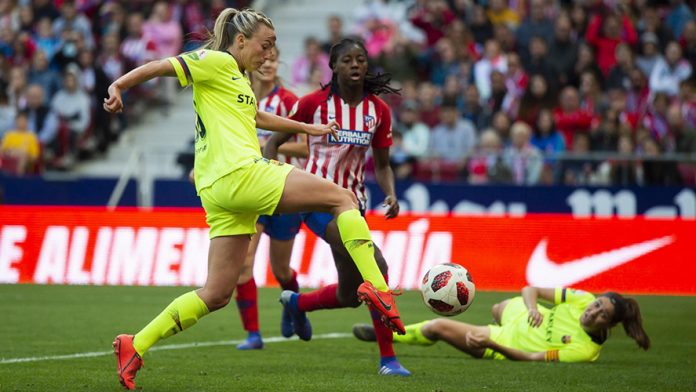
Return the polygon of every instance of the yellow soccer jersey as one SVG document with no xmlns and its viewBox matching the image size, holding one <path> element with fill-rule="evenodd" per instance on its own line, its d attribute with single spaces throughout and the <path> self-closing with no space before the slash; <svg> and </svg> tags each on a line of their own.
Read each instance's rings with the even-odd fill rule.
<svg viewBox="0 0 696 392">
<path fill-rule="evenodd" d="M 256 122 L 257 104 L 248 79 L 240 70 L 236 61 L 231 54 L 226 52 L 203 49 L 168 58 L 175 70 L 181 86 L 193 85 L 193 103 L 196 114 L 195 135 L 195 182 L 197 191 L 210 186 L 218 179 L 260 156 L 260 148 L 256 134 Z"/>
<path fill-rule="evenodd" d="M 554 306 L 550 309 L 542 306 L 538 307 L 544 318 L 542 324 L 535 329 L 528 324 L 526 309 L 517 317 L 502 326 L 502 333 L 510 347 L 529 352 L 546 352 L 546 361 L 575 362 L 582 362 L 593 361 L 598 358 L 601 348 L 583 329 L 579 322 L 580 317 L 588 305 L 595 300 L 595 296 L 587 292 L 566 288 L 556 288 Z"/>
</svg>

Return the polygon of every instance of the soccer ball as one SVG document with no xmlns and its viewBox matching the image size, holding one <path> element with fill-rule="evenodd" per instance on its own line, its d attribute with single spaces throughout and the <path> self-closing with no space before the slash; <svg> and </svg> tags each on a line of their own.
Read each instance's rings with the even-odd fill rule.
<svg viewBox="0 0 696 392">
<path fill-rule="evenodd" d="M 475 286 L 468 271 L 461 265 L 450 263 L 446 263 L 435 266 L 428 271 L 422 279 L 421 292 L 425 305 L 437 314 L 445 316 L 453 316 L 461 313 L 467 309 L 473 301 L 475 294 Z"/>
</svg>

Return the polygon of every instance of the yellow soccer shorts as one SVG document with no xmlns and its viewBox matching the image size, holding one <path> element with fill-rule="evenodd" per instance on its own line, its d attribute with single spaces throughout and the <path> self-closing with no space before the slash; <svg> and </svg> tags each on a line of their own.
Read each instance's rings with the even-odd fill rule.
<svg viewBox="0 0 696 392">
<path fill-rule="evenodd" d="M 490 339 L 499 344 L 504 346 L 513 347 L 512 326 L 514 324 L 521 318 L 527 319 L 528 311 L 521 296 L 510 299 L 510 300 L 504 309 L 501 318 L 501 325 L 489 325 L 490 333 Z M 487 348 L 484 354 L 484 358 L 495 359 L 506 359 L 504 355 Z"/>
<path fill-rule="evenodd" d="M 206 213 L 206 220 L 210 228 L 209 238 L 256 233 L 256 223 L 259 215 L 270 215 L 274 213 L 282 195 L 287 177 L 294 166 L 262 158 L 255 159 L 217 180 L 210 186 L 200 190 L 199 194 Z"/>
</svg>

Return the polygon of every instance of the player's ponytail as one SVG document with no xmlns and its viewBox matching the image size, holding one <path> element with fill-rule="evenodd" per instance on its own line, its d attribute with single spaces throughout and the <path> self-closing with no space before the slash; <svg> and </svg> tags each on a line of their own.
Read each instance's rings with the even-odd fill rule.
<svg viewBox="0 0 696 392">
<path fill-rule="evenodd" d="M 626 333 L 630 337 L 644 350 L 650 349 L 650 340 L 642 325 L 642 318 L 639 306 L 636 300 L 632 298 L 626 298 L 619 294 L 614 292 L 609 292 L 601 295 L 608 298 L 614 306 L 614 316 L 612 320 L 612 325 L 616 325 L 617 323 L 621 322 Z"/>
<path fill-rule="evenodd" d="M 390 86 L 391 75 L 387 73 L 383 73 L 373 74 L 369 72 L 365 75 L 364 90 L 367 93 L 377 95 L 385 93 L 388 94 L 398 94 L 401 89 L 396 89 Z M 343 50 L 352 46 L 355 45 L 361 48 L 367 57 L 367 51 L 362 41 L 350 38 L 345 38 L 340 41 L 331 47 L 329 55 L 329 67 L 333 70 L 339 56 Z M 330 83 L 321 88 L 328 88 L 337 89 L 338 83 L 337 74 L 332 71 L 332 78 Z"/>
<path fill-rule="evenodd" d="M 273 30 L 274 28 L 272 21 L 263 13 L 249 8 L 241 10 L 233 8 L 225 8 L 217 17 L 213 30 L 208 40 L 205 45 L 205 48 L 215 50 L 222 51 L 226 50 L 232 43 L 236 35 L 240 33 L 248 38 L 252 36 L 261 22 Z"/>
</svg>

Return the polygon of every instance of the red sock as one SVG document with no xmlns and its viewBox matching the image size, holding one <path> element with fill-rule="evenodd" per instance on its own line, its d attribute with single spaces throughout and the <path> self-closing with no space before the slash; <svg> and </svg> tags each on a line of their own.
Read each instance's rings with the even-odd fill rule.
<svg viewBox="0 0 696 392">
<path fill-rule="evenodd" d="M 338 301 L 337 296 L 337 292 L 338 284 L 332 284 L 308 293 L 301 293 L 298 298 L 298 309 L 301 311 L 311 311 L 321 309 L 329 309 L 340 308 L 341 306 Z"/>
<path fill-rule="evenodd" d="M 237 285 L 236 290 L 236 301 L 243 327 L 247 332 L 258 332 L 259 330 L 258 314 L 257 295 L 257 288 L 253 276 L 247 283 Z"/>
<path fill-rule="evenodd" d="M 393 335 L 392 330 L 383 323 L 380 317 L 380 313 L 376 311 L 374 307 L 370 305 L 369 308 L 372 320 L 381 357 L 391 357 L 395 356 L 393 348 Z M 385 280 L 388 284 L 388 275 L 384 275 Z"/>
<path fill-rule="evenodd" d="M 295 292 L 299 292 L 299 285 L 297 279 L 297 275 L 296 271 L 292 270 L 292 275 L 291 279 L 285 282 L 279 282 L 280 285 L 283 290 L 289 290 Z"/>
</svg>

